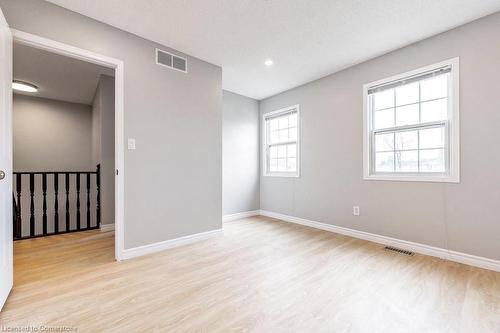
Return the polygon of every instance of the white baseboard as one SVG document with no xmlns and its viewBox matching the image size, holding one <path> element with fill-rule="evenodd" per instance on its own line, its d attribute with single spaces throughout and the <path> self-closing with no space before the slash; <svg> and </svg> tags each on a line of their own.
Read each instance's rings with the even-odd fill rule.
<svg viewBox="0 0 500 333">
<path fill-rule="evenodd" d="M 366 240 L 407 250 L 422 254 L 440 258 L 456 262 L 490 270 L 500 272 L 500 261 L 496 260 L 467 254 L 414 242 L 406 241 L 389 237 L 337 226 L 286 215 L 263 210 L 261 210 L 260 215 L 278 219 L 283 221 L 307 226 L 344 235 L 350 236 L 356 238 Z"/>
<path fill-rule="evenodd" d="M 207 239 L 217 236 L 223 235 L 223 229 L 218 229 L 209 231 L 190 235 L 178 238 L 155 243 L 137 247 L 123 250 L 123 259 L 128 259 L 145 255 L 188 244 Z"/>
<path fill-rule="evenodd" d="M 100 229 L 101 232 L 114 231 L 115 229 L 115 224 L 101 224 Z"/>
<path fill-rule="evenodd" d="M 259 210 L 255 210 L 253 211 L 241 212 L 239 213 L 224 215 L 222 220 L 224 221 L 222 222 L 227 222 L 244 218 L 254 216 L 260 215 L 260 211 Z"/>
<path fill-rule="evenodd" d="M 5 285 L 0 288 L 0 310 L 2 310 L 9 295 L 12 290 L 13 286 L 12 278 L 9 278 L 9 282 Z"/>
</svg>

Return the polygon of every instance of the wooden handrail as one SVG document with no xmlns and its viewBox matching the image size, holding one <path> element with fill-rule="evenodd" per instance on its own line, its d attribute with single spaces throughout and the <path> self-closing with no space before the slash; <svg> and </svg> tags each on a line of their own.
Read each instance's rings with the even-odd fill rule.
<svg viewBox="0 0 500 333">
<path fill-rule="evenodd" d="M 89 173 L 90 174 L 97 174 L 97 170 L 95 171 L 16 171 L 12 173 L 15 174 L 48 174 L 46 175 L 53 174 L 79 174 L 77 173 L 85 174 Z"/>
</svg>

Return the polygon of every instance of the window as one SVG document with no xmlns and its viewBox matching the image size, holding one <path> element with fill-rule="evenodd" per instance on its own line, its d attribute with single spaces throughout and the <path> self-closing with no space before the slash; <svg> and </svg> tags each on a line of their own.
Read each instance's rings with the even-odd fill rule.
<svg viewBox="0 0 500 333">
<path fill-rule="evenodd" d="M 263 115 L 264 135 L 264 163 L 263 167 L 265 176 L 284 176 L 299 177 L 299 171 L 299 106 L 296 105 L 291 107 L 268 113 Z"/>
<path fill-rule="evenodd" d="M 435 65 L 365 85 L 364 90 L 365 105 L 364 111 L 364 179 L 415 181 L 428 181 L 459 182 L 459 154 L 458 81 L 458 57 Z"/>
</svg>

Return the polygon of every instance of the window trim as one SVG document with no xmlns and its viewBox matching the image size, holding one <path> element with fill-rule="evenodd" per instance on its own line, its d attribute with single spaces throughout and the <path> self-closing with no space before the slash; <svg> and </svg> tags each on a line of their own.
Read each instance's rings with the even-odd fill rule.
<svg viewBox="0 0 500 333">
<path fill-rule="evenodd" d="M 299 104 L 298 104 L 276 110 L 262 114 L 261 125 L 262 131 L 262 175 L 265 177 L 277 177 L 300 178 L 300 150 L 301 152 L 300 143 L 301 124 L 300 115 L 300 108 Z M 297 147 L 296 164 L 297 168 L 295 172 L 268 172 L 268 159 L 267 138 L 268 132 L 267 134 L 266 118 L 270 116 L 278 116 L 286 113 L 291 111 L 295 109 L 297 116 L 297 138 L 296 143 Z"/>
<path fill-rule="evenodd" d="M 405 181 L 437 182 L 460 183 L 460 132 L 459 109 L 459 57 L 455 57 L 441 62 L 372 82 L 363 85 L 363 179 L 368 180 Z M 448 102 L 453 104 L 448 109 L 448 120 L 445 121 L 445 129 L 448 133 L 447 137 L 449 149 L 447 163 L 448 172 L 444 174 L 422 173 L 376 173 L 372 172 L 373 161 L 372 160 L 373 133 L 372 124 L 372 115 L 368 103 L 368 92 L 371 88 L 410 77 L 441 68 L 447 66 L 451 67 L 449 83 L 451 83 L 448 87 L 449 91 Z"/>
</svg>

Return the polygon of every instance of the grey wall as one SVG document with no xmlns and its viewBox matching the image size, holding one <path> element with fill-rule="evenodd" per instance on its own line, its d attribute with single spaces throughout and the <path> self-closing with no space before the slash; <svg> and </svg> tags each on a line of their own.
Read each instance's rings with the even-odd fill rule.
<svg viewBox="0 0 500 333">
<path fill-rule="evenodd" d="M 14 171 L 93 171 L 96 167 L 91 161 L 92 110 L 89 105 L 65 102 L 16 94 L 13 97 L 13 155 Z M 29 236 L 30 197 L 29 175 L 22 175 L 21 197 L 22 235 Z M 73 174 L 70 178 L 69 204 L 70 222 L 71 228 L 76 229 L 76 217 L 77 213 L 76 202 L 76 179 Z M 41 189 L 42 185 L 41 175 L 36 175 L 34 179 L 35 190 L 34 203 L 36 216 L 41 216 L 43 200 Z M 54 175 L 47 175 L 47 216 L 54 216 Z M 91 209 L 95 212 L 95 179 L 92 175 L 90 187 L 91 191 Z M 81 188 L 83 193 L 86 188 L 86 178 L 81 176 Z M 64 175 L 59 175 L 59 187 L 63 188 L 65 181 Z M 59 219 L 59 230 L 64 230 L 65 226 L 64 218 Z M 64 191 L 59 191 L 59 202 L 65 202 Z M 36 223 L 36 233 L 42 233 L 42 223 Z M 54 226 L 49 218 L 48 232 L 54 231 Z M 95 215 L 91 214 L 91 223 L 95 225 Z M 14 178 L 14 189 L 17 183 Z"/>
<path fill-rule="evenodd" d="M 13 157 L 14 171 L 56 171 L 95 170 L 91 163 L 91 121 L 92 113 L 89 105 L 64 102 L 47 99 L 14 94 L 13 101 Z"/>
<path fill-rule="evenodd" d="M 430 245 L 495 259 L 500 259 L 500 192 L 500 101 L 498 97 L 500 90 L 500 17 L 499 13 L 404 48 L 262 101 L 260 109 L 261 113 L 300 103 L 301 119 L 301 178 L 283 178 L 261 177 L 261 209 Z M 362 125 L 363 105 L 362 84 L 458 56 L 460 57 L 461 176 L 461 184 L 372 181 L 363 181 Z M 360 205 L 361 217 L 352 216 L 352 205 Z"/>
<path fill-rule="evenodd" d="M 35 0 L 0 0 L 0 5 L 10 26 L 14 28 L 116 58 L 124 60 L 124 124 L 125 138 L 134 137 L 137 141 L 137 150 L 125 152 L 125 249 L 197 233 L 221 228 L 222 208 L 222 107 L 221 68 L 128 33 L 43 1 Z M 189 70 L 187 74 L 156 65 L 154 56 L 156 46 L 187 57 Z"/>
<path fill-rule="evenodd" d="M 102 113 L 101 110 L 101 89 L 99 89 L 99 83 L 92 102 L 91 109 L 91 119 L 92 123 L 91 128 L 91 156 L 92 164 L 95 165 L 99 164 L 101 161 L 101 149 L 102 151 L 101 142 L 102 129 L 101 122 Z M 114 125 L 113 128 L 114 131 Z"/>
<path fill-rule="evenodd" d="M 259 195 L 259 108 L 258 101 L 253 99 L 226 91 L 223 94 L 223 214 L 225 215 L 255 210 L 259 209 L 260 202 Z"/>
<path fill-rule="evenodd" d="M 115 113 L 115 82 L 114 78 L 106 75 L 101 75 L 99 81 L 95 94 L 92 106 L 92 155 L 93 165 L 100 164 L 101 196 L 101 212 L 102 224 L 114 224 L 115 199 L 115 167 L 114 163 L 115 155 L 115 133 L 114 129 Z"/>
</svg>

